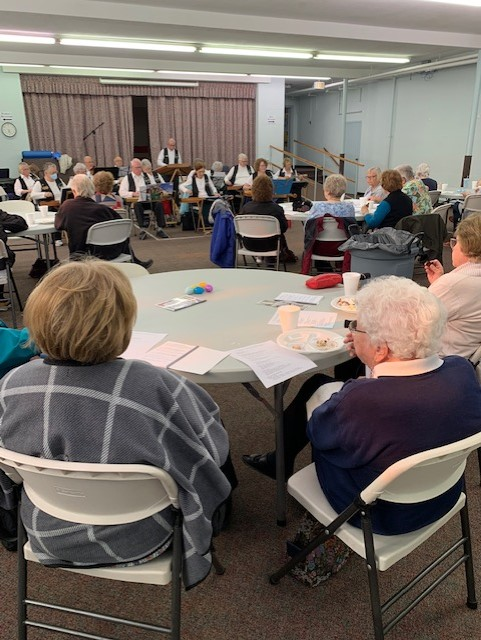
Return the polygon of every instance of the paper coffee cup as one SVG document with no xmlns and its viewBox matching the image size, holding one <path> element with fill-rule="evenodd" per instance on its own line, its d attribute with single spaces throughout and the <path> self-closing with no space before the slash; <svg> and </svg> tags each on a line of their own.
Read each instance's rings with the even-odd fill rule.
<svg viewBox="0 0 481 640">
<path fill-rule="evenodd" d="M 297 328 L 300 310 L 301 310 L 299 306 L 295 305 L 283 305 L 278 308 L 278 313 L 282 330 L 283 333 Z"/>
<path fill-rule="evenodd" d="M 40 212 L 42 216 L 47 216 L 48 214 L 48 205 L 40 205 L 39 208 Z"/>
<path fill-rule="evenodd" d="M 26 214 L 26 220 L 29 227 L 35 225 L 35 214 L 34 212 L 30 212 Z"/>
<path fill-rule="evenodd" d="M 442 192 L 447 191 L 448 187 L 448 183 L 442 183 L 441 186 L 441 190 Z"/>
<path fill-rule="evenodd" d="M 357 272 L 346 272 L 343 274 L 344 296 L 348 298 L 352 297 L 356 294 L 359 285 L 361 274 Z"/>
<path fill-rule="evenodd" d="M 369 213 L 374 213 L 377 208 L 378 204 L 372 201 L 369 201 L 368 208 Z"/>
<path fill-rule="evenodd" d="M 370 200 L 366 197 L 361 197 L 360 196 L 359 201 L 361 207 L 368 205 L 369 201 Z"/>
<path fill-rule="evenodd" d="M 472 181 L 472 189 L 475 190 L 476 190 L 477 186 L 477 179 L 476 181 Z"/>
</svg>

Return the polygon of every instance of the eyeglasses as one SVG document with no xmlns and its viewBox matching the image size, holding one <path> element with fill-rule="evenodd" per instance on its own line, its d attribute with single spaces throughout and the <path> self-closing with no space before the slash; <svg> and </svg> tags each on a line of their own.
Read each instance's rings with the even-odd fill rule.
<svg viewBox="0 0 481 640">
<path fill-rule="evenodd" d="M 367 332 L 362 330 L 357 329 L 357 320 L 347 321 L 346 319 L 345 323 L 347 326 L 348 330 L 352 333 L 360 333 L 367 334 Z"/>
<path fill-rule="evenodd" d="M 456 237 L 452 237 L 449 242 L 450 244 L 450 248 L 453 250 L 457 243 L 457 239 Z"/>
<path fill-rule="evenodd" d="M 366 179 L 373 179 L 377 177 L 377 175 L 366 175 Z"/>
</svg>

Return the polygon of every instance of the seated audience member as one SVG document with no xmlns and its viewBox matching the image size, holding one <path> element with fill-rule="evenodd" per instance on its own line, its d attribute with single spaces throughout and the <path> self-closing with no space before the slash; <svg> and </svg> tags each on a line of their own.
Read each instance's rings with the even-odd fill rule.
<svg viewBox="0 0 481 640">
<path fill-rule="evenodd" d="M 116 156 L 113 160 L 113 166 L 117 167 L 118 169 L 118 175 L 119 179 L 124 177 L 127 175 L 128 171 L 128 166 L 125 165 L 121 156 Z"/>
<path fill-rule="evenodd" d="M 452 251 L 452 262 L 454 269 L 448 273 L 444 273 L 444 269 L 438 259 L 425 263 L 425 269 L 430 285 L 429 290 L 441 300 L 447 311 L 447 325 L 441 343 L 441 355 L 456 354 L 470 358 L 481 344 L 481 214 L 472 214 L 460 223 L 456 232 L 456 237 L 451 239 Z"/>
<path fill-rule="evenodd" d="M 95 170 L 95 163 L 92 158 L 91 156 L 85 156 L 83 162 L 83 163 L 86 167 L 87 171 L 86 175 L 90 178 L 94 178 L 93 177 Z"/>
<path fill-rule="evenodd" d="M 57 166 L 51 162 L 45 163 L 43 168 L 44 176 L 33 184 L 31 193 L 31 197 L 34 202 L 38 202 L 42 200 L 53 200 L 59 202 L 61 197 L 61 189 L 67 185 L 58 177 Z"/>
<path fill-rule="evenodd" d="M 150 223 L 150 217 L 149 213 L 152 209 L 156 218 L 157 230 L 157 236 L 163 238 L 168 238 L 168 235 L 162 230 L 166 225 L 162 202 L 150 202 L 147 188 L 145 187 L 151 183 L 149 177 L 143 173 L 140 159 L 134 158 L 130 163 L 131 171 L 122 180 L 120 184 L 119 192 L 120 198 L 137 198 L 138 200 L 135 204 L 134 209 L 137 219 L 140 228 L 147 228 Z"/>
<path fill-rule="evenodd" d="M 99 171 L 93 175 L 93 182 L 95 193 L 94 198 L 95 202 L 104 204 L 115 209 L 122 207 L 122 201 L 120 197 L 112 193 L 115 181 L 112 173 L 105 171 Z"/>
<path fill-rule="evenodd" d="M 402 218 L 413 214 L 413 203 L 410 197 L 401 190 L 403 183 L 401 175 L 398 170 L 387 170 L 382 173 L 380 187 L 389 195 L 379 203 L 374 213 L 369 214 L 367 206 L 362 207 L 361 211 L 365 216 L 364 221 L 368 228 L 372 229 L 386 227 L 395 227 L 396 223 Z"/>
<path fill-rule="evenodd" d="M 422 181 L 427 187 L 429 191 L 436 191 L 438 187 L 438 182 L 430 177 L 430 166 L 426 163 L 422 163 L 417 166 L 416 172 L 416 178 Z"/>
<path fill-rule="evenodd" d="M 19 171 L 19 177 L 15 180 L 14 187 L 14 191 L 16 196 L 24 200 L 31 194 L 33 186 L 38 178 L 32 175 L 30 167 L 26 162 L 21 162 L 18 167 Z"/>
<path fill-rule="evenodd" d="M 30 340 L 29 332 L 27 328 L 19 329 L 12 329 L 8 327 L 0 320 L 0 379 L 13 368 L 17 367 L 27 362 L 39 354 L 39 350 Z"/>
<path fill-rule="evenodd" d="M 68 235 L 69 252 L 76 257 L 89 252 L 89 248 L 86 241 L 89 229 L 94 224 L 110 220 L 121 219 L 120 214 L 110 207 L 94 201 L 94 184 L 86 175 L 76 175 L 72 180 L 72 191 L 75 197 L 66 201 L 61 205 L 55 219 L 55 227 L 60 230 L 65 230 Z M 144 262 L 137 259 L 130 247 L 130 243 L 127 241 L 120 244 L 95 248 L 95 255 L 106 260 L 111 260 L 117 257 L 122 253 L 131 253 L 133 261 L 147 269 L 152 265 L 153 261 L 149 260 Z"/>
<path fill-rule="evenodd" d="M 286 453 L 286 477 L 292 474 L 295 457 L 310 440 L 319 482 L 332 507 L 338 512 L 346 508 L 359 493 L 388 467 L 402 458 L 463 439 L 480 431 L 481 414 L 481 388 L 470 363 L 458 356 L 448 356 L 442 360 L 437 354 L 445 325 L 445 312 L 441 303 L 431 292 L 408 279 L 391 276 L 377 278 L 357 293 L 358 313 L 345 340 L 350 348 L 372 371 L 372 377 L 340 383 L 320 373 L 310 378 L 284 413 L 284 426 Z M 390 535 L 416 530 L 438 519 L 454 505 L 462 488 L 461 479 L 455 486 L 434 499 L 415 505 L 401 505 L 380 501 L 372 516 L 374 533 Z M 244 456 L 244 462 L 265 475 L 275 478 L 275 451 L 267 454 Z M 359 518 L 352 523 L 359 526 Z"/>
<path fill-rule="evenodd" d="M 454 231 L 456 230 L 457 226 L 462 218 L 462 216 L 464 209 L 464 201 L 458 200 L 450 202 L 453 212 L 453 223 Z M 477 179 L 475 189 L 467 190 L 463 191 L 462 195 L 465 199 L 468 195 L 472 195 L 481 193 L 481 179 Z"/>
<path fill-rule="evenodd" d="M 234 165 L 228 172 L 224 179 L 226 186 L 235 186 L 240 188 L 249 183 L 249 179 L 253 172 L 253 168 L 248 163 L 248 157 L 242 153 L 238 157 L 238 164 Z"/>
<path fill-rule="evenodd" d="M 339 174 L 332 174 L 324 181 L 323 188 L 325 201 L 320 201 L 314 202 L 312 207 L 309 212 L 308 220 L 329 215 L 335 217 L 344 217 L 355 218 L 355 210 L 353 204 L 349 202 L 341 202 L 341 197 L 345 194 L 347 187 L 347 182 L 344 176 Z"/>
<path fill-rule="evenodd" d="M 378 203 L 385 199 L 387 194 L 381 183 L 382 170 L 378 167 L 372 167 L 368 169 L 366 176 L 366 180 L 368 187 L 364 193 L 364 197 L 366 197 L 370 200 Z"/>
<path fill-rule="evenodd" d="M 28 229 L 28 225 L 24 217 L 14 214 L 10 214 L 2 210 L 0 205 L 0 240 L 4 241 L 8 257 L 0 259 L 0 312 L 10 309 L 10 301 L 4 297 L 4 288 L 7 283 L 6 262 L 12 267 L 16 258 L 15 252 L 11 250 L 8 244 L 8 236 L 7 232 L 12 233 L 17 233 Z"/>
<path fill-rule="evenodd" d="M 431 214 L 432 210 L 432 205 L 427 186 L 420 180 L 415 178 L 413 170 L 410 165 L 400 165 L 394 168 L 401 174 L 403 184 L 402 191 L 410 197 L 413 202 L 413 215 Z"/>
<path fill-rule="evenodd" d="M 268 168 L 268 162 L 263 158 L 257 158 L 254 163 L 254 172 L 249 176 L 245 185 L 244 186 L 244 190 L 249 189 L 252 185 L 254 179 L 259 176 L 262 175 L 268 176 L 269 178 L 273 178 L 273 173 Z"/>
<path fill-rule="evenodd" d="M 73 168 L 73 172 L 74 176 L 77 175 L 87 175 L 87 168 L 85 164 L 79 162 L 75 164 Z M 69 179 L 69 181 L 67 185 L 70 189 L 71 187 L 71 183 L 73 176 Z"/>
<path fill-rule="evenodd" d="M 221 422 L 218 406 L 203 389 L 174 372 L 135 360 L 125 360 L 120 357 L 129 344 L 136 315 L 136 302 L 129 279 L 113 266 L 101 260 L 67 263 L 51 271 L 31 293 L 25 308 L 25 318 L 32 338 L 46 356 L 28 363 L 10 373 L 0 384 L 0 441 L 4 447 L 24 454 L 87 463 L 126 464 L 146 464 L 166 469 L 178 486 L 183 518 L 183 578 L 186 587 L 193 586 L 208 574 L 211 562 L 209 552 L 213 530 L 212 521 L 214 513 L 229 497 L 232 485 L 222 470 L 228 462 L 228 436 Z M 44 565 L 89 566 L 124 563 L 140 564 L 161 555 L 170 545 L 173 521 L 170 508 L 131 524 L 104 526 L 74 525 L 38 510 L 23 493 L 21 512 L 33 551 Z M 2 486 L 6 489 L 12 484 L 2 472 Z"/>
<path fill-rule="evenodd" d="M 219 197 L 219 194 L 214 185 L 210 176 L 206 171 L 206 167 L 204 161 L 196 161 L 194 165 L 194 171 L 189 176 L 185 182 L 181 184 L 179 188 L 181 193 L 188 196 L 206 198 Z"/>
<path fill-rule="evenodd" d="M 249 214 L 273 216 L 279 221 L 281 234 L 281 249 L 287 250 L 287 243 L 284 235 L 288 227 L 288 223 L 283 208 L 273 201 L 273 184 L 271 178 L 266 175 L 258 175 L 255 179 L 252 185 L 252 200 L 242 206 L 240 213 L 242 215 L 249 215 Z M 262 239 L 249 239 L 246 248 L 250 250 L 268 251 L 273 249 L 271 241 Z"/>
<path fill-rule="evenodd" d="M 223 168 L 223 163 L 219 161 L 216 161 L 212 164 L 210 172 L 210 176 L 214 185 L 216 189 L 219 193 L 223 193 L 225 191 L 226 187 L 224 180 L 226 174 Z"/>
</svg>

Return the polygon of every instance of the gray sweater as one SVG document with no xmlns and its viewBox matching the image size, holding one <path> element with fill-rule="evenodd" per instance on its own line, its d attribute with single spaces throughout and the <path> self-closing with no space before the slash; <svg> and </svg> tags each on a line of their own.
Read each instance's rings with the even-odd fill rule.
<svg viewBox="0 0 481 640">
<path fill-rule="evenodd" d="M 184 583 L 188 588 L 206 576 L 210 569 L 211 518 L 215 510 L 230 494 L 230 485 L 219 467 L 225 462 L 228 452 L 228 436 L 220 421 L 218 407 L 204 390 L 175 373 L 141 362 L 118 359 L 104 364 L 83 367 L 75 363 L 51 364 L 43 360 L 36 360 L 11 371 L 0 382 L 0 446 L 25 454 L 52 459 L 97 463 L 129 463 L 150 464 L 167 470 L 178 484 L 180 505 L 183 513 Z M 172 530 L 169 510 L 132 524 L 94 527 L 69 523 L 49 516 L 33 506 L 24 493 L 22 500 L 22 517 L 33 549 L 42 563 L 49 565 L 89 565 L 132 562 L 157 555 L 166 547 Z M 5 492 L 0 498 L 0 505 L 8 506 L 9 479 L 1 473 L 0 483 Z"/>
</svg>

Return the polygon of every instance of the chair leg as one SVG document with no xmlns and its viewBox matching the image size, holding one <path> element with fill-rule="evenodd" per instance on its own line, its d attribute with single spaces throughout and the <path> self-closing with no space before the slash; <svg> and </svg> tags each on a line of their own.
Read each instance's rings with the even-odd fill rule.
<svg viewBox="0 0 481 640">
<path fill-rule="evenodd" d="M 10 276 L 14 293 L 17 300 L 20 312 L 23 312 L 23 307 L 16 283 L 14 278 L 13 273 L 10 268 Z"/>
<path fill-rule="evenodd" d="M 467 606 L 472 609 L 477 609 L 477 603 L 475 589 L 474 571 L 472 557 L 472 550 L 470 532 L 469 516 L 468 512 L 467 501 L 460 513 L 462 532 L 463 537 L 465 541 L 463 545 L 464 551 L 466 558 L 465 563 L 465 567 L 467 591 Z"/>
<path fill-rule="evenodd" d="M 481 448 L 478 448 L 477 451 L 478 461 L 480 477 L 480 487 L 481 485 Z"/>
<path fill-rule="evenodd" d="M 171 625 L 171 635 L 174 640 L 180 640 L 181 614 L 181 584 L 182 562 L 182 516 L 180 511 L 176 511 L 173 532 L 173 551 L 172 566 Z"/>
<path fill-rule="evenodd" d="M 215 550 L 214 545 L 211 545 L 211 549 L 212 563 L 214 567 L 215 571 L 217 575 L 223 575 L 225 572 L 225 568 L 220 561 Z"/>
<path fill-rule="evenodd" d="M 375 559 L 373 537 L 372 528 L 369 510 L 361 511 L 361 521 L 366 552 L 366 565 L 368 573 L 368 577 L 370 593 L 371 606 L 375 640 L 384 640 L 384 635 L 380 596 L 379 591 L 378 574 Z"/>
<path fill-rule="evenodd" d="M 17 544 L 17 570 L 18 574 L 17 609 L 18 640 L 26 640 L 27 634 L 26 624 L 27 606 L 25 602 L 27 594 L 27 563 L 24 556 L 23 549 L 26 542 L 26 535 L 20 514 L 20 501 L 18 507 L 18 521 Z"/>
</svg>

